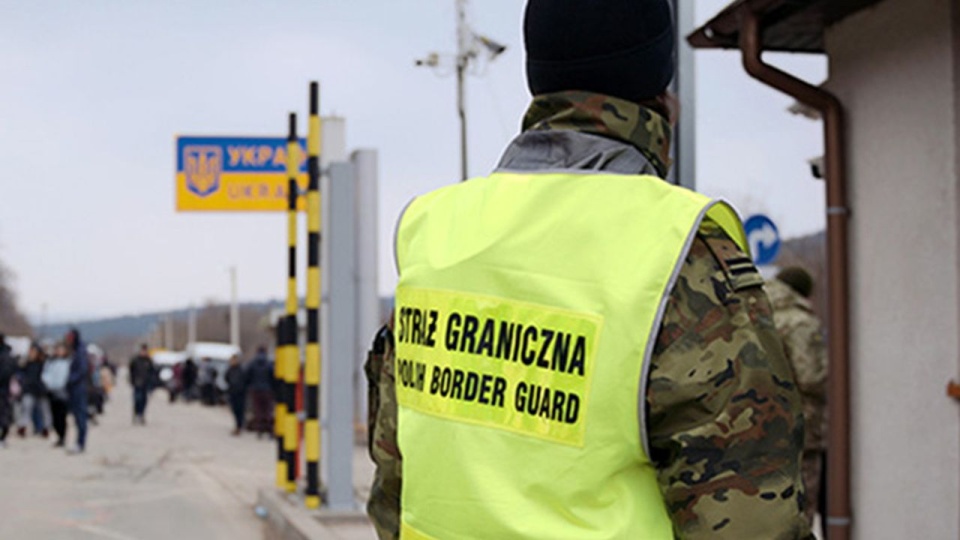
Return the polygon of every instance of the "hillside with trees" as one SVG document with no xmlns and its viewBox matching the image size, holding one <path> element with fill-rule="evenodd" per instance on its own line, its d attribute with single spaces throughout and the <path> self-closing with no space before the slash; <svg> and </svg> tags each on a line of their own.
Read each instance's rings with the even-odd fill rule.
<svg viewBox="0 0 960 540">
<path fill-rule="evenodd" d="M 37 330 L 41 337 L 57 340 L 71 327 L 77 327 L 88 342 L 98 343 L 113 359 L 123 362 L 131 355 L 138 344 L 144 342 L 154 347 L 164 347 L 167 341 L 164 333 L 167 329 L 166 318 L 171 319 L 173 349 L 182 350 L 187 343 L 189 310 L 181 309 L 165 312 L 155 312 L 68 323 L 51 324 Z M 785 240 L 775 264 L 781 268 L 793 265 L 800 265 L 809 271 L 816 283 L 813 301 L 814 310 L 823 317 L 826 312 L 825 234 L 820 232 L 806 236 Z M 249 356 L 259 344 L 272 346 L 276 339 L 270 324 L 270 314 L 273 309 L 282 308 L 283 304 L 279 301 L 241 303 L 239 307 L 241 346 L 245 356 Z M 196 341 L 229 342 L 229 304 L 210 302 L 196 310 Z M 10 273 L 0 268 L 0 331 L 12 335 L 33 335 L 26 319 L 16 308 L 10 282 Z M 393 298 L 381 298 L 382 319 L 388 318 L 393 305 Z"/>
<path fill-rule="evenodd" d="M 173 350 L 182 350 L 187 343 L 189 310 L 181 309 L 167 312 L 154 312 L 92 320 L 48 325 L 40 331 L 44 337 L 57 340 L 72 327 L 79 329 L 85 340 L 100 345 L 112 359 L 124 362 L 140 343 L 146 343 L 152 347 L 163 347 L 168 342 L 164 333 L 168 327 L 165 320 L 170 319 Z M 258 345 L 272 345 L 275 340 L 270 324 L 269 316 L 272 309 L 282 305 L 278 302 L 254 302 L 239 304 L 240 345 L 245 355 L 252 353 Z M 229 304 L 210 302 L 196 311 L 196 341 L 229 342 Z"/>
<path fill-rule="evenodd" d="M 26 317 L 20 310 L 17 305 L 15 291 L 13 287 L 14 274 L 0 261 L 0 333 L 8 335 L 25 336 L 33 336 L 33 330 Z"/>
</svg>

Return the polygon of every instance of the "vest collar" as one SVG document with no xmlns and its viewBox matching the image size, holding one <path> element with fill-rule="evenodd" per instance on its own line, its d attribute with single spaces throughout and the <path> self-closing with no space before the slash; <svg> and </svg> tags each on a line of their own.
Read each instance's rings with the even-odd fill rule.
<svg viewBox="0 0 960 540">
<path fill-rule="evenodd" d="M 536 172 L 559 171 L 593 171 L 620 174 L 640 174 L 657 176 L 658 172 L 644 156 L 632 146 L 618 141 L 596 135 L 568 130 L 525 131 L 516 137 L 506 149 L 497 167 L 497 171 Z"/>
<path fill-rule="evenodd" d="M 566 130 L 599 136 L 627 144 L 641 153 L 654 168 L 658 176 L 665 178 L 671 164 L 669 156 L 672 131 L 668 121 L 652 110 L 635 103 L 606 95 L 579 91 L 566 91 L 535 96 L 524 117 L 522 128 L 524 132 L 521 136 L 534 132 Z M 636 174 L 636 170 L 627 172 Z"/>
</svg>

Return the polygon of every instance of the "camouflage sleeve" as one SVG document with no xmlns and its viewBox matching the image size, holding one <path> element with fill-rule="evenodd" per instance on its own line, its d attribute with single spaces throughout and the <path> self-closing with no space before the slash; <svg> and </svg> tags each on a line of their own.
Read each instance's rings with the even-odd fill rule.
<svg viewBox="0 0 960 540">
<path fill-rule="evenodd" d="M 813 538 L 802 515 L 802 486 L 800 469 L 803 429 L 800 398 L 773 323 L 771 308 L 762 287 L 762 279 L 747 257 L 718 226 L 708 222 L 703 225 L 685 261 L 667 307 L 650 366 L 647 425 L 651 457 L 657 467 L 660 485 L 678 539 L 790 539 Z"/>
<path fill-rule="evenodd" d="M 367 507 L 367 512 L 381 540 L 397 540 L 399 536 L 402 461 L 397 442 L 397 405 L 395 392 L 393 327 L 391 318 L 390 324 L 380 330 L 364 369 L 368 379 L 369 408 L 368 427 L 368 449 L 376 468 Z"/>
<path fill-rule="evenodd" d="M 827 368 L 825 344 L 818 319 L 811 314 L 805 312 L 803 317 L 798 317 L 790 321 L 780 333 L 787 358 L 791 358 L 797 383 L 801 393 L 807 396 L 821 400 L 825 399 L 825 385 L 827 374 Z"/>
</svg>

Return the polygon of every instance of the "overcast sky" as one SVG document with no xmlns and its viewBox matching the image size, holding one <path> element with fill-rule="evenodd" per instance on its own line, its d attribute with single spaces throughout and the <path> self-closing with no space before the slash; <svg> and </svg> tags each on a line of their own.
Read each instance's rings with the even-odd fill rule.
<svg viewBox="0 0 960 540">
<path fill-rule="evenodd" d="M 285 293 L 285 221 L 281 214 L 203 214 L 174 212 L 174 137 L 178 134 L 284 135 L 287 111 L 305 112 L 308 81 L 321 80 L 321 113 L 346 117 L 348 149 L 376 148 L 380 158 L 380 290 L 388 295 L 395 283 L 390 242 L 397 214 L 411 197 L 459 179 L 459 145 L 453 76 L 414 66 L 414 60 L 432 51 L 454 51 L 454 0 L 293 0 L 282 2 L 233 0 L 128 2 L 93 0 L 84 2 L 0 0 L 0 212 L 0 258 L 15 275 L 20 307 L 36 319 L 46 303 L 50 320 L 69 320 L 178 308 L 212 299 L 226 300 L 229 294 L 228 267 L 237 265 L 241 300 L 279 298 Z M 810 178 L 806 160 L 821 153 L 820 124 L 786 113 L 792 100 L 746 77 L 735 52 L 697 52 L 697 189 L 732 201 L 744 216 L 761 210 L 773 216 L 785 237 L 810 233 L 824 226 L 822 184 Z M 473 1 L 470 12 L 473 29 L 507 45 L 507 52 L 468 79 L 470 174 L 487 174 L 513 135 L 530 98 L 523 79 L 522 0 Z M 811 56 L 777 56 L 778 64 L 816 83 L 826 77 L 825 59 Z M 698 23 L 723 8 L 725 0 L 696 0 Z"/>
</svg>

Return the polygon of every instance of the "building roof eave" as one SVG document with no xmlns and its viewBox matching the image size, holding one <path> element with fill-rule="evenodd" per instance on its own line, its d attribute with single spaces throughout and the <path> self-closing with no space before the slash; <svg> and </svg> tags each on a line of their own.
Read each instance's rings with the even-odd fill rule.
<svg viewBox="0 0 960 540">
<path fill-rule="evenodd" d="M 762 44 L 764 50 L 772 51 L 808 53 L 825 53 L 824 34 L 825 28 L 851 14 L 874 4 L 881 0 L 736 0 L 687 37 L 688 41 L 694 48 L 735 49 L 739 47 L 741 9 L 750 9 L 761 17 L 763 25 Z"/>
</svg>

